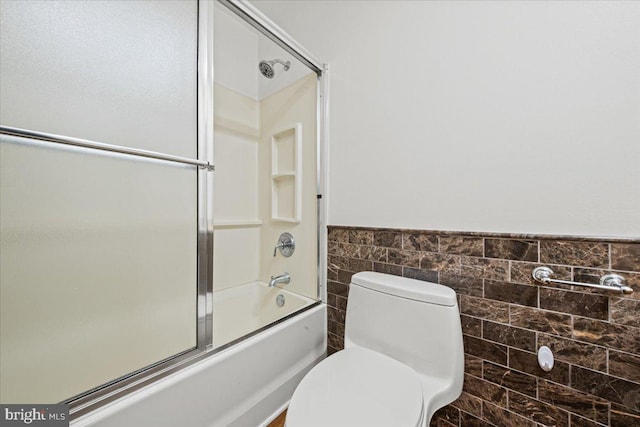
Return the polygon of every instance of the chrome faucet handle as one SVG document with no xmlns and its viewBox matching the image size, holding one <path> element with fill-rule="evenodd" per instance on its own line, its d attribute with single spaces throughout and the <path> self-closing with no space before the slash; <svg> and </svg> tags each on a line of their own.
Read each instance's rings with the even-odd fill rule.
<svg viewBox="0 0 640 427">
<path fill-rule="evenodd" d="M 293 237 L 289 232 L 285 232 L 280 235 L 277 243 L 274 248 L 273 257 L 275 257 L 279 248 L 282 255 L 286 257 L 290 257 L 294 253 L 295 249 L 295 242 Z"/>
</svg>

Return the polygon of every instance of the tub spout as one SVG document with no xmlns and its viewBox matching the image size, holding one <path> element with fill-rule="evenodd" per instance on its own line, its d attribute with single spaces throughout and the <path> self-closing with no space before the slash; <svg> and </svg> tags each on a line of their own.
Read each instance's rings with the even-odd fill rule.
<svg viewBox="0 0 640 427">
<path fill-rule="evenodd" d="M 276 284 L 281 283 L 286 284 L 290 283 L 290 277 L 289 273 L 286 272 L 282 274 L 277 276 L 271 276 L 271 278 L 269 282 L 269 287 L 274 287 Z"/>
</svg>

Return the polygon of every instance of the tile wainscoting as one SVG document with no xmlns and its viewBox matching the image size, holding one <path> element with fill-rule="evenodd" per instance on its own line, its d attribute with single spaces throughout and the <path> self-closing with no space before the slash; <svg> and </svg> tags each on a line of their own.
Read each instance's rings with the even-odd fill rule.
<svg viewBox="0 0 640 427">
<path fill-rule="evenodd" d="M 640 426 L 640 240 L 576 238 L 545 236 L 450 232 L 330 226 L 328 234 L 328 350 L 330 354 L 342 349 L 348 289 L 352 274 L 362 271 L 376 271 L 440 283 L 456 290 L 461 314 L 465 351 L 465 376 L 464 391 L 458 400 L 438 411 L 433 418 L 431 426 Z M 614 272 L 623 276 L 635 292 L 624 297 L 608 295 L 584 288 L 561 285 L 542 286 L 531 279 L 532 268 L 542 265 L 551 266 L 556 278 L 596 284 L 602 274 Z M 547 373 L 538 368 L 536 352 L 538 347 L 546 344 L 553 350 L 556 361 L 554 369 Z M 413 325 L 427 328 L 431 325 Z"/>
</svg>

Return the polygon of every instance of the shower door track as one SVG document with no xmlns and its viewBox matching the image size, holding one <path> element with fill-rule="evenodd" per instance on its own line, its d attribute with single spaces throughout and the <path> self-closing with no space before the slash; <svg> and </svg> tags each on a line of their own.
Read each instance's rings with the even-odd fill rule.
<svg viewBox="0 0 640 427">
<path fill-rule="evenodd" d="M 53 143 L 98 150 L 154 159 L 197 166 L 200 168 L 210 171 L 215 170 L 214 165 L 209 162 L 162 153 L 120 146 L 53 134 L 0 125 L 0 134 L 7 135 Z"/>
</svg>

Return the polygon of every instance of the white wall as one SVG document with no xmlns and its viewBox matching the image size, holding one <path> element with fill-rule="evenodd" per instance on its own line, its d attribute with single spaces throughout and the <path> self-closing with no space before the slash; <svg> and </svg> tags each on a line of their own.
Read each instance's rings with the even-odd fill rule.
<svg viewBox="0 0 640 427">
<path fill-rule="evenodd" d="M 640 13 L 640 2 L 392 2 L 254 1 L 255 5 L 318 57 L 331 64 L 330 87 L 329 224 L 456 230 L 640 237 Z"/>
</svg>

